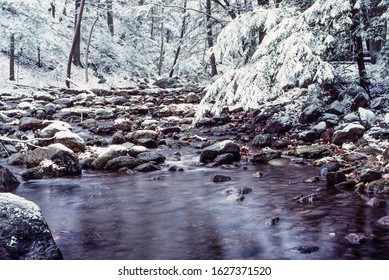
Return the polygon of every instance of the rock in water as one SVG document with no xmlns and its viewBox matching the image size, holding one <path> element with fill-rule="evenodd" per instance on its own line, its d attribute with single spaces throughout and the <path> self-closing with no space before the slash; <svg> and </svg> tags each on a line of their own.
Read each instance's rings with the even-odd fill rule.
<svg viewBox="0 0 389 280">
<path fill-rule="evenodd" d="M 11 192 L 15 190 L 18 186 L 21 183 L 15 177 L 9 169 L 1 165 L 0 166 L 0 192 Z"/>
<path fill-rule="evenodd" d="M 42 215 L 40 208 L 32 202 L 7 192 L 6 194 L 0 194 L 0 245 L 0 259 L 5 260 L 46 260 L 63 259 L 61 252 L 55 243 L 50 230 Z"/>
</svg>

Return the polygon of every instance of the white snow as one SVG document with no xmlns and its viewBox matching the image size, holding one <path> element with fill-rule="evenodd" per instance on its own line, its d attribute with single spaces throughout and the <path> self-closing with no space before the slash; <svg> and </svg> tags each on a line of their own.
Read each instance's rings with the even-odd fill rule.
<svg viewBox="0 0 389 280">
<path fill-rule="evenodd" d="M 361 121 L 366 123 L 370 125 L 371 126 L 375 124 L 376 120 L 376 115 L 370 110 L 360 107 L 358 110 Z"/>
</svg>

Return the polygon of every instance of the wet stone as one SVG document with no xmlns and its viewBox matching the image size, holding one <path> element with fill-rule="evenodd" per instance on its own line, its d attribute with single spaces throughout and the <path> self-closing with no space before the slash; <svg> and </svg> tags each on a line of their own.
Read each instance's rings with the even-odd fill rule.
<svg viewBox="0 0 389 280">
<path fill-rule="evenodd" d="M 310 254 L 315 252 L 319 250 L 320 248 L 316 246 L 297 246 L 299 247 L 292 248 L 291 251 L 297 252 L 303 254 Z"/>
<path fill-rule="evenodd" d="M 347 179 L 346 175 L 344 173 L 340 172 L 328 172 L 326 175 L 327 186 L 333 186 L 342 182 L 346 181 Z"/>
<path fill-rule="evenodd" d="M 11 192 L 15 190 L 19 185 L 20 183 L 17 179 L 12 173 L 9 169 L 1 165 L 0 166 L 0 192 Z"/>
<path fill-rule="evenodd" d="M 376 223 L 378 227 L 385 229 L 389 229 L 389 216 L 385 216 L 381 218 L 376 222 Z"/>
<path fill-rule="evenodd" d="M 211 180 L 214 182 L 223 182 L 230 181 L 231 179 L 231 177 L 229 176 L 218 174 L 213 175 L 211 176 Z"/>
<path fill-rule="evenodd" d="M 362 171 L 360 175 L 361 179 L 361 181 L 366 183 L 378 180 L 382 178 L 382 172 L 379 170 L 366 169 Z"/>
<path fill-rule="evenodd" d="M 344 237 L 350 243 L 355 245 L 359 245 L 365 243 L 368 239 L 368 237 L 363 233 L 351 233 Z"/>
<path fill-rule="evenodd" d="M 272 226 L 276 225 L 280 220 L 280 218 L 278 217 L 274 217 L 276 218 L 273 218 L 267 221 L 266 224 Z"/>
<path fill-rule="evenodd" d="M 269 150 L 264 150 L 261 152 L 255 154 L 250 157 L 250 162 L 255 163 L 267 163 L 271 160 L 281 157 L 281 152 L 273 150 L 267 149 Z"/>
<path fill-rule="evenodd" d="M 235 160 L 235 155 L 231 153 L 225 153 L 217 156 L 214 160 L 215 163 L 219 165 L 228 164 L 232 164 Z"/>
<path fill-rule="evenodd" d="M 366 191 L 369 194 L 378 194 L 389 195 L 389 179 L 382 179 L 374 181 L 373 181 L 367 184 Z"/>
<path fill-rule="evenodd" d="M 145 152 L 138 154 L 136 157 L 141 160 L 145 162 L 151 162 L 151 161 L 155 162 L 159 164 L 163 163 L 166 159 L 166 157 L 161 154 L 154 152 Z"/>
<path fill-rule="evenodd" d="M 295 154 L 302 157 L 315 159 L 320 158 L 327 156 L 331 156 L 333 153 L 331 149 L 327 146 L 323 145 L 312 145 L 308 146 L 300 146 L 296 148 L 296 150 Z"/>
<path fill-rule="evenodd" d="M 153 164 L 147 163 L 143 164 L 142 164 L 136 167 L 135 168 L 134 170 L 138 172 L 151 172 L 155 171 L 160 170 L 160 167 L 157 166 Z"/>
</svg>

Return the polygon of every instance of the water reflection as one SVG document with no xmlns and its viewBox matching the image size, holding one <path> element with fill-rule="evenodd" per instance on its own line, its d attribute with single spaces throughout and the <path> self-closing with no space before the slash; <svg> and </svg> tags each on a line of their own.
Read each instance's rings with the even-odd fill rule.
<svg viewBox="0 0 389 280">
<path fill-rule="evenodd" d="M 387 231 L 377 228 L 373 223 L 386 214 L 386 207 L 372 208 L 365 206 L 365 202 L 356 194 L 326 189 L 323 183 L 302 183 L 305 179 L 316 176 L 318 171 L 313 167 L 290 164 L 286 166 L 248 166 L 247 170 L 197 167 L 192 167 L 197 158 L 185 154 L 179 165 L 185 167 L 186 172 L 169 172 L 166 168 L 161 171 L 145 174 L 124 174 L 93 172 L 85 172 L 81 178 L 66 178 L 25 182 L 17 189 L 16 193 L 39 204 L 65 259 L 367 259 L 387 259 L 389 240 Z M 243 186 L 251 187 L 252 192 L 246 195 L 243 201 L 228 201 L 225 189 Z M 364 245 L 353 245 L 345 241 L 345 236 L 353 232 L 361 232 L 372 237 Z M 320 198 L 312 203 L 300 203 L 293 198 L 311 193 L 318 194 Z M 233 180 L 223 183 L 213 183 L 209 177 L 215 173 L 229 175 Z M 320 247 L 316 252 L 304 254 L 297 250 L 301 246 Z M 280 221 L 272 227 L 267 222 L 276 217 Z M 261 178 L 250 176 L 259 170 L 265 175 Z M 16 168 L 15 173 L 22 172 Z"/>
</svg>

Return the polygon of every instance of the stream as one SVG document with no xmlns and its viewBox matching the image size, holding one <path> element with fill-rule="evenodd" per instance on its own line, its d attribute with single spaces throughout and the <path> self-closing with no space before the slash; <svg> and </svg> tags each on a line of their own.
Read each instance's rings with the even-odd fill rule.
<svg viewBox="0 0 389 280">
<path fill-rule="evenodd" d="M 374 225 L 376 221 L 388 213 L 386 203 L 380 208 L 366 207 L 366 199 L 353 192 L 342 192 L 334 188 L 325 188 L 325 180 L 314 183 L 305 183 L 306 179 L 318 175 L 318 169 L 310 165 L 295 164 L 290 158 L 284 158 L 285 164 L 281 166 L 263 165 L 244 165 L 238 168 L 229 168 L 196 166 L 199 156 L 186 149 L 170 150 L 158 150 L 168 158 L 161 171 L 129 174 L 84 171 L 82 176 L 56 179 L 24 181 L 19 177 L 24 168 L 5 165 L 23 182 L 14 193 L 35 202 L 40 208 L 65 259 L 104 259 L 109 260 L 130 259 L 389 259 L 389 232 Z M 230 201 L 225 191 L 235 187 L 250 187 L 252 191 L 246 194 L 244 201 Z M 344 237 L 351 233 L 364 233 L 368 238 L 364 244 L 352 244 Z M 209 178 L 214 174 L 229 175 L 232 181 L 216 183 Z M 295 198 L 314 193 L 318 198 L 310 202 L 302 202 Z M 184 171 L 168 172 L 168 164 L 182 167 Z M 261 178 L 251 176 L 258 171 L 264 173 Z M 182 154 L 179 160 L 174 154 L 178 151 Z"/>
</svg>

